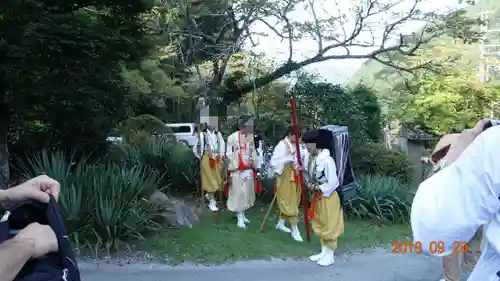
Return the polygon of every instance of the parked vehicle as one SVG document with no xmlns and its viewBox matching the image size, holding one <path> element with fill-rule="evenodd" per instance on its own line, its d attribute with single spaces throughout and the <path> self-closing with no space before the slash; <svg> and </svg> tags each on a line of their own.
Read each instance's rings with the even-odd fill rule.
<svg viewBox="0 0 500 281">
<path fill-rule="evenodd" d="M 196 123 L 171 123 L 165 125 L 171 129 L 177 141 L 191 147 L 195 146 L 197 142 L 196 127 Z"/>
<path fill-rule="evenodd" d="M 191 147 L 195 146 L 197 142 L 196 127 L 196 123 L 170 123 L 165 125 L 171 129 L 174 136 L 177 141 L 187 146 Z M 119 134 L 111 133 L 105 140 L 113 144 L 117 144 L 121 142 L 123 138 Z"/>
<path fill-rule="evenodd" d="M 122 141 L 122 137 L 119 134 L 115 133 L 111 133 L 106 139 L 106 141 L 112 144 L 117 144 L 121 142 Z"/>
</svg>

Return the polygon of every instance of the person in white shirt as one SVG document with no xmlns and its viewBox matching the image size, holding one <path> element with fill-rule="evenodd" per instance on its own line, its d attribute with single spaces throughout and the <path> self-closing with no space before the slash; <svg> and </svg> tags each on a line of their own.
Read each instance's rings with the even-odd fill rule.
<svg viewBox="0 0 500 281">
<path fill-rule="evenodd" d="M 287 233 L 291 233 L 292 238 L 298 242 L 303 242 L 298 226 L 299 205 L 301 200 L 301 187 L 298 170 L 299 169 L 296 154 L 296 144 L 290 127 L 285 137 L 279 141 L 274 150 L 270 160 L 270 165 L 276 177 L 275 191 L 280 214 L 276 229 Z M 304 148 L 300 155 L 307 153 Z M 291 229 L 284 224 L 289 222 Z"/>
<path fill-rule="evenodd" d="M 478 261 L 481 254 L 481 246 L 483 233 L 481 227 L 479 229 L 470 241 L 466 244 L 462 245 L 451 254 L 443 257 L 443 272 L 444 278 L 440 281 L 460 281 L 460 255 L 463 255 L 462 264 L 462 269 L 467 272 L 471 272 Z M 433 165 L 435 167 L 439 167 L 439 165 L 435 166 L 447 153 L 450 146 L 460 134 L 448 134 L 441 137 L 430 157 L 426 158 L 426 163 Z M 432 176 L 433 171 L 429 172 Z"/>
<path fill-rule="evenodd" d="M 415 243 L 422 243 L 422 251 L 438 256 L 445 256 L 464 250 L 460 248 L 471 240 L 482 225 L 484 225 L 485 238 L 482 255 L 467 281 L 496 281 L 500 280 L 496 273 L 500 270 L 500 147 L 500 126 L 491 126 L 491 121 L 486 119 L 478 122 L 474 128 L 461 133 L 451 145 L 447 153 L 436 165 L 435 173 L 421 183 L 415 195 L 411 211 L 411 223 Z"/>
<path fill-rule="evenodd" d="M 303 133 L 302 139 L 306 146 L 307 150 L 301 158 L 303 158 L 304 179 L 311 190 L 311 199 L 309 215 L 311 219 L 313 232 L 320 237 L 321 249 L 320 253 L 310 256 L 310 260 L 321 266 L 327 266 L 331 265 L 335 262 L 334 253 L 338 245 L 338 237 L 344 233 L 344 224 L 343 211 L 338 191 L 339 183 L 336 166 L 328 148 L 332 147 L 331 143 L 332 133 L 325 130 L 314 130 Z"/>
<path fill-rule="evenodd" d="M 200 160 L 201 185 L 205 193 L 205 196 L 209 203 L 208 206 L 211 211 L 218 211 L 217 201 L 215 196 L 218 191 L 222 189 L 222 176 L 221 172 L 222 166 L 222 159 L 225 155 L 225 149 L 226 147 L 224 139 L 222 135 L 217 129 L 215 124 L 205 124 L 205 128 L 199 132 L 198 143 L 194 146 L 196 147 L 195 154 Z M 215 123 L 216 121 L 211 122 Z"/>
</svg>

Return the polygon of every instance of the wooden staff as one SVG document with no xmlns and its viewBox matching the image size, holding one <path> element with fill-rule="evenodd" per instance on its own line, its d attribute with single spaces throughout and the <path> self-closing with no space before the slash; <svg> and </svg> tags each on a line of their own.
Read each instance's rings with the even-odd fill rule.
<svg viewBox="0 0 500 281">
<path fill-rule="evenodd" d="M 266 222 L 267 222 L 268 216 L 269 216 L 271 211 L 274 206 L 275 202 L 277 198 L 277 193 L 275 193 L 273 198 L 264 217 L 262 223 L 260 227 L 259 232 L 262 232 Z"/>
<path fill-rule="evenodd" d="M 198 191 L 201 196 L 201 206 L 203 210 L 205 207 L 205 200 L 204 195 L 203 184 L 201 175 L 202 171 L 202 161 L 204 149 L 201 145 L 201 139 L 203 134 L 202 133 L 201 128 L 199 123 L 197 124 L 198 138 L 198 144 L 200 144 L 198 154 L 200 157 L 199 167 L 200 173 L 200 182 L 199 191 Z"/>
<path fill-rule="evenodd" d="M 297 162 L 300 167 L 303 165 L 300 153 L 300 149 L 299 128 L 295 101 L 292 97 L 290 100 L 291 109 L 292 125 L 292 130 L 295 140 L 296 150 L 296 154 Z M 299 182 L 302 187 L 302 202 L 303 206 L 304 218 L 306 229 L 306 237 L 308 242 L 310 242 L 310 229 L 308 209 L 308 203 L 306 200 L 306 193 L 307 189 L 303 177 L 303 170 L 299 168 Z"/>
<path fill-rule="evenodd" d="M 226 164 L 222 158 L 221 160 L 221 176 L 222 180 L 221 183 L 221 187 L 218 192 L 217 191 L 219 200 L 217 200 L 219 204 L 218 205 L 219 210 L 218 210 L 216 218 L 216 224 L 219 225 L 224 204 L 224 189 L 226 184 L 229 184 L 229 172 L 227 167 Z"/>
</svg>

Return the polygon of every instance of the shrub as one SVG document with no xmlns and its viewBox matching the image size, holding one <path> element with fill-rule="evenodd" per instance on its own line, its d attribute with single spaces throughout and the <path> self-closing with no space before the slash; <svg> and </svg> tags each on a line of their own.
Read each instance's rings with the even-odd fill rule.
<svg viewBox="0 0 500 281">
<path fill-rule="evenodd" d="M 362 174 L 359 178 L 359 189 L 358 196 L 345 205 L 348 214 L 363 218 L 369 219 L 384 223 L 407 222 L 410 214 L 410 200 L 408 191 L 405 185 L 397 179 L 393 177 L 389 177 L 379 174 L 372 175 Z"/>
<path fill-rule="evenodd" d="M 132 166 L 124 164 L 99 164 L 89 165 L 84 159 L 75 164 L 73 156 L 60 151 L 51 152 L 43 151 L 26 157 L 26 161 L 19 167 L 24 179 L 28 179 L 43 173 L 61 182 L 61 193 L 59 202 L 67 223 L 68 231 L 78 247 L 87 245 L 97 245 L 103 246 L 109 251 L 111 247 L 118 247 L 120 243 L 139 238 L 155 227 L 153 220 L 156 214 L 154 207 L 143 200 L 159 186 L 161 177 L 158 171 L 152 170 L 145 166 L 138 164 Z"/>
<path fill-rule="evenodd" d="M 162 189 L 177 193 L 193 192 L 199 184 L 199 163 L 197 159 L 190 148 L 182 144 L 177 143 L 168 138 L 158 137 L 152 137 L 142 142 L 136 143 L 122 142 L 111 149 L 107 158 L 107 162 L 112 163 L 125 163 L 130 166 L 138 164 L 146 166 L 152 170 L 157 170 L 162 176 L 162 181 L 161 183 Z"/>
<path fill-rule="evenodd" d="M 356 173 L 375 174 L 380 174 L 386 176 L 398 178 L 403 183 L 410 183 L 413 172 L 413 169 L 405 154 L 388 149 L 382 144 L 369 142 L 362 144 L 354 144 L 351 148 L 351 157 L 352 165 Z"/>
</svg>

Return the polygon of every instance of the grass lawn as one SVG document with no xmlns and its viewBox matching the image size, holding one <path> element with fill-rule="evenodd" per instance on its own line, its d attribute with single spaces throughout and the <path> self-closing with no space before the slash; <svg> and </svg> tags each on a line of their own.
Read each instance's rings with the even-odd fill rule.
<svg viewBox="0 0 500 281">
<path fill-rule="evenodd" d="M 228 212 L 222 213 L 219 227 L 215 223 L 217 214 L 205 214 L 197 225 L 191 229 L 170 230 L 154 238 L 151 245 L 159 256 L 166 262 L 179 263 L 183 261 L 209 264 L 213 264 L 248 259 L 262 259 L 286 257 L 305 257 L 319 250 L 319 239 L 311 232 L 311 244 L 306 241 L 302 243 L 295 242 L 289 234 L 276 231 L 274 227 L 277 220 L 277 213 L 272 213 L 262 233 L 257 232 L 267 209 L 267 206 L 255 206 L 247 215 L 251 222 L 246 229 L 241 229 L 236 226 L 236 219 Z M 357 249 L 389 244 L 392 240 L 408 241 L 412 238 L 409 225 L 378 226 L 370 222 L 350 219 L 346 219 L 344 233 L 339 240 L 339 249 Z M 302 222 L 302 237 L 306 240 L 305 228 Z"/>
</svg>

